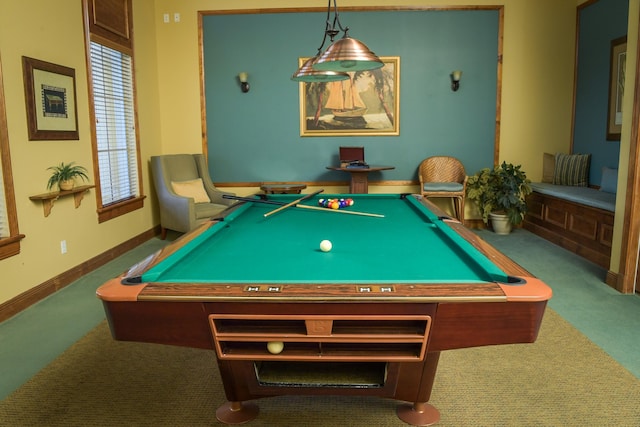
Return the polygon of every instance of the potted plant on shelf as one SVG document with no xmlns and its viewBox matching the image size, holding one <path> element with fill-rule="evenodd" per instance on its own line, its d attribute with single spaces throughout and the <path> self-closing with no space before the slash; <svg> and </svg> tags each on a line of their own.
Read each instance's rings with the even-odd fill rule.
<svg viewBox="0 0 640 427">
<path fill-rule="evenodd" d="M 75 184 L 75 178 L 80 178 L 83 180 L 89 181 L 87 174 L 87 169 L 82 166 L 73 164 L 76 162 L 66 163 L 63 162 L 58 165 L 47 168 L 47 170 L 51 170 L 52 173 L 48 181 L 47 188 L 50 190 L 57 185 L 59 189 L 63 191 L 72 189 Z"/>
<path fill-rule="evenodd" d="M 509 234 L 513 224 L 521 224 L 527 211 L 525 196 L 531 193 L 530 181 L 526 176 L 525 172 L 521 170 L 521 165 L 516 165 L 504 163 L 491 169 L 485 168 L 469 178 L 467 184 L 467 197 L 476 203 L 486 225 L 491 218 L 493 230 L 499 234 Z"/>
</svg>

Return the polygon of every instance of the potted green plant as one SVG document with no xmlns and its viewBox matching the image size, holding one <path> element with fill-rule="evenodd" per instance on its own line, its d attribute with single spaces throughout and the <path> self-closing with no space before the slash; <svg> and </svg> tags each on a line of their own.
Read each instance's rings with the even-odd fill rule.
<svg viewBox="0 0 640 427">
<path fill-rule="evenodd" d="M 89 181 L 87 174 L 87 169 L 79 165 L 75 165 L 75 161 L 67 164 L 63 162 L 58 165 L 47 168 L 47 170 L 51 170 L 52 172 L 47 185 L 47 189 L 51 190 L 54 186 L 58 186 L 60 190 L 71 190 L 75 184 L 75 178 L 80 178 L 83 180 Z"/>
<path fill-rule="evenodd" d="M 468 199 L 476 202 L 484 223 L 487 224 L 491 217 L 494 231 L 500 234 L 508 234 L 511 230 L 512 225 L 521 223 L 527 211 L 525 196 L 531 193 L 530 181 L 526 176 L 525 172 L 521 170 L 521 165 L 516 165 L 504 163 L 493 168 L 485 168 L 469 178 L 467 184 L 467 195 Z"/>
</svg>

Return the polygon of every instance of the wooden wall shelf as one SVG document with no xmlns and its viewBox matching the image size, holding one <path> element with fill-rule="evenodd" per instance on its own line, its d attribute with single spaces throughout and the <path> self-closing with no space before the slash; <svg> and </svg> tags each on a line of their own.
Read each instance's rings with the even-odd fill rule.
<svg viewBox="0 0 640 427">
<path fill-rule="evenodd" d="M 85 193 L 90 189 L 95 187 L 95 185 L 84 185 L 75 187 L 71 190 L 64 191 L 52 192 L 31 196 L 29 198 L 34 201 L 41 201 L 43 205 L 44 215 L 46 218 L 50 214 L 55 201 L 62 197 L 65 197 L 73 195 L 75 204 L 75 209 L 79 207 Z"/>
</svg>

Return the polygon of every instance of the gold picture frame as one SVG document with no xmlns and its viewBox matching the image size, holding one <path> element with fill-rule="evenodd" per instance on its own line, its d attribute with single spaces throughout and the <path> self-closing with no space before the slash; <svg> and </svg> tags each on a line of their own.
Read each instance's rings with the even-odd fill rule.
<svg viewBox="0 0 640 427">
<path fill-rule="evenodd" d="M 606 140 L 612 140 L 619 141 L 621 137 L 622 117 L 622 107 L 625 83 L 626 50 L 627 46 L 627 38 L 625 36 L 614 40 L 611 43 L 610 68 L 609 91 L 609 96 L 607 122 L 607 129 Z"/>
<path fill-rule="evenodd" d="M 352 79 L 336 82 L 300 82 L 300 136 L 399 136 L 400 56 L 379 58 L 384 62 L 384 66 L 378 69 L 349 73 Z M 299 58 L 300 67 L 308 58 Z M 345 97 L 350 101 L 345 106 Z"/>
<path fill-rule="evenodd" d="M 79 140 L 77 114 L 77 106 L 75 80 L 75 69 L 23 56 L 22 60 L 28 131 L 29 140 Z"/>
</svg>

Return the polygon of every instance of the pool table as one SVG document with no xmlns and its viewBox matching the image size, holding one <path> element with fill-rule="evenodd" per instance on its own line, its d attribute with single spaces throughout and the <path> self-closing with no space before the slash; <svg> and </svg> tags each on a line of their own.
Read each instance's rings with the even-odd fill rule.
<svg viewBox="0 0 640 427">
<path fill-rule="evenodd" d="M 248 400 L 287 394 L 323 395 L 334 394 L 375 396 L 400 400 L 396 415 L 411 425 L 429 425 L 439 422 L 439 411 L 428 403 L 441 351 L 479 346 L 535 342 L 547 303 L 553 293 L 549 287 L 423 198 L 412 194 L 317 195 L 268 216 L 275 209 L 299 199 L 304 195 L 255 195 L 262 202 L 239 201 L 224 213 L 173 242 L 98 289 L 115 340 L 157 343 L 214 350 L 227 400 L 216 412 L 217 419 L 228 424 L 244 423 L 258 416 L 258 405 Z M 353 198 L 353 205 L 335 211 L 318 207 L 318 198 Z M 332 250 L 323 253 L 318 244 L 324 239 L 332 241 Z"/>
</svg>

